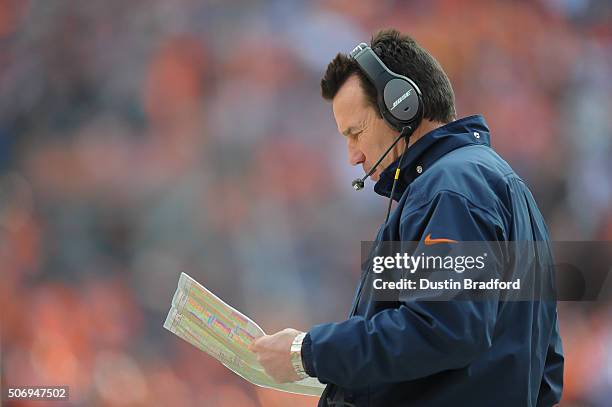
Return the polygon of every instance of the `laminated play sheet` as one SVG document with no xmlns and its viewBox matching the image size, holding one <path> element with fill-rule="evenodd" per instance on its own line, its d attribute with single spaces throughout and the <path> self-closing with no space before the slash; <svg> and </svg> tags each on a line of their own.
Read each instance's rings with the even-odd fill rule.
<svg viewBox="0 0 612 407">
<path fill-rule="evenodd" d="M 181 273 L 176 291 L 173 297 L 170 310 L 163 326 L 170 331 L 218 360 L 232 371 L 255 385 L 298 394 L 320 396 L 324 387 L 316 378 L 308 378 L 292 383 L 278 383 L 266 374 L 263 368 L 258 362 L 255 355 L 249 350 L 249 346 L 256 338 L 265 334 L 263 330 L 249 318 L 220 299 L 207 289 L 185 273 Z"/>
</svg>

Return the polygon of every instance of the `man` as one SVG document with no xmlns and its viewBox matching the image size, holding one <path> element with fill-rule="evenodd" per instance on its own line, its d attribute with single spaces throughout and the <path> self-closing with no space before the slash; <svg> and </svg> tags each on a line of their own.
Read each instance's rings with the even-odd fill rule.
<svg viewBox="0 0 612 407">
<path fill-rule="evenodd" d="M 278 381 L 293 381 L 311 375 L 327 385 L 318 406 L 551 406 L 561 401 L 563 358 L 555 301 L 414 301 L 384 302 L 375 300 L 372 286 L 364 283 L 363 276 L 351 316 L 345 321 L 314 326 L 306 334 L 290 328 L 258 339 L 252 346 L 267 373 Z M 421 93 L 422 120 L 415 121 L 415 128 L 389 125 L 389 111 L 413 93 L 408 90 L 386 106 L 381 106 L 380 90 L 356 58 L 340 54 L 330 63 L 321 83 L 323 97 L 331 102 L 339 132 L 347 139 L 349 163 L 361 166 L 376 182 L 374 191 L 399 203 L 377 234 L 376 241 L 402 241 L 431 242 L 474 241 L 506 243 L 510 241 L 549 242 L 547 228 L 534 200 L 526 185 L 490 146 L 488 126 L 480 115 L 455 120 L 454 94 L 448 78 L 437 61 L 411 38 L 394 30 L 377 33 L 371 41 L 371 49 L 391 72 L 410 79 Z M 407 146 L 403 136 L 385 157 L 385 152 L 401 131 L 411 136 Z M 542 275 L 542 284 L 554 287 L 554 276 Z M 393 193 L 394 176 L 398 167 L 400 171 Z M 379 165 L 375 166 L 378 157 L 384 157 Z"/>
</svg>

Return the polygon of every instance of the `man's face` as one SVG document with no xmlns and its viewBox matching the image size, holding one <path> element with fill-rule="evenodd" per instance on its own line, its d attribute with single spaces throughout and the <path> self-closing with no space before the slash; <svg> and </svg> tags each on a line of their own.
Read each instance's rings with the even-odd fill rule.
<svg viewBox="0 0 612 407">
<path fill-rule="evenodd" d="M 367 103 L 364 91 L 361 87 L 360 80 L 357 75 L 352 75 L 346 81 L 333 99 L 332 106 L 335 119 L 340 133 L 346 137 L 349 163 L 353 165 L 362 165 L 363 169 L 367 173 L 397 136 L 398 132 L 388 126 L 373 107 Z M 397 156 L 396 152 L 392 152 L 384 159 L 371 176 L 374 181 L 378 180 L 381 172 L 393 162 Z"/>
</svg>

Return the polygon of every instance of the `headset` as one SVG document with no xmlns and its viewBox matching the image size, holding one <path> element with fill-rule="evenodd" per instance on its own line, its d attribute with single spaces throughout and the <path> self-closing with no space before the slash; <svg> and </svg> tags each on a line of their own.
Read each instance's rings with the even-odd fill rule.
<svg viewBox="0 0 612 407">
<path fill-rule="evenodd" d="M 396 73 L 390 70 L 366 43 L 360 43 L 350 53 L 350 57 L 354 59 L 361 70 L 375 87 L 377 94 L 377 103 L 381 116 L 392 128 L 400 132 L 400 134 L 364 177 L 353 180 L 352 187 L 357 191 L 364 189 L 364 182 L 374 171 L 391 150 L 402 138 L 406 138 L 405 148 L 403 158 L 411 135 L 421 122 L 423 115 L 422 93 L 416 83 L 407 77 Z M 401 164 L 401 159 L 396 172 L 391 194 L 393 195 Z M 392 198 L 390 200 L 387 215 L 387 221 L 390 211 Z"/>
<path fill-rule="evenodd" d="M 390 126 L 400 132 L 406 127 L 410 127 L 414 130 L 420 123 L 423 114 L 422 93 L 414 81 L 405 76 L 397 74 L 390 70 L 386 66 L 371 48 L 365 43 L 360 43 L 350 52 L 350 56 L 356 61 L 362 71 L 376 88 L 377 94 L 377 102 L 381 115 Z"/>
</svg>

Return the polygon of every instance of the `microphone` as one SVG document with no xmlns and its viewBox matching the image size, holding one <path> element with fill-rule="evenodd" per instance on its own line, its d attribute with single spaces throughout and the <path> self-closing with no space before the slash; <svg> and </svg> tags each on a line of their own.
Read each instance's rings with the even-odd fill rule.
<svg viewBox="0 0 612 407">
<path fill-rule="evenodd" d="M 402 129 L 399 135 L 394 141 L 382 155 L 364 177 L 360 178 L 356 178 L 356 179 L 352 181 L 352 186 L 355 191 L 363 190 L 364 186 L 364 181 L 375 171 L 377 167 L 381 162 L 388 154 L 391 150 L 401 139 L 409 134 L 412 130 L 412 126 L 407 126 Z"/>
</svg>

